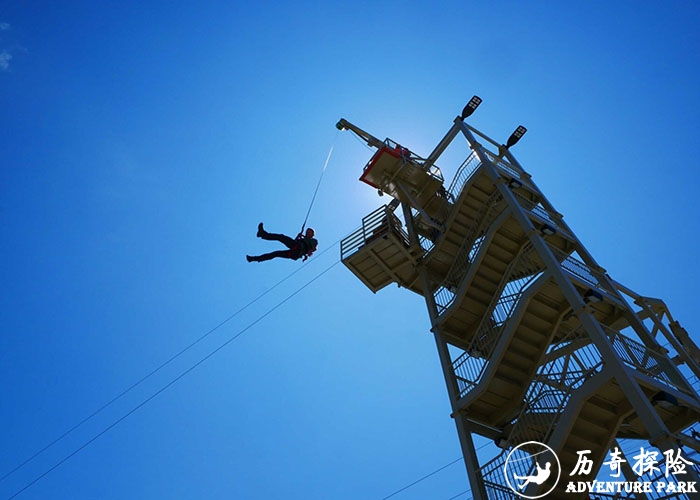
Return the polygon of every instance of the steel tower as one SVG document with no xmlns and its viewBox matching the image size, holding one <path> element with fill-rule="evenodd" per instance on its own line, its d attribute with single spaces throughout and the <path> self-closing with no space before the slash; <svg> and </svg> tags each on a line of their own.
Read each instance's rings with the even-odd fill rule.
<svg viewBox="0 0 700 500">
<path fill-rule="evenodd" d="M 595 466 L 574 479 L 587 482 L 595 478 L 609 453 L 624 439 L 639 439 L 663 453 L 683 447 L 686 453 L 700 452 L 700 441 L 687 430 L 700 419 L 700 397 L 694 384 L 700 376 L 700 352 L 679 323 L 673 319 L 662 301 L 641 296 L 614 280 L 596 261 L 509 150 L 527 130 L 520 126 L 504 145 L 498 143 L 465 122 L 482 101 L 475 95 L 427 159 L 388 139 L 381 141 L 342 118 L 336 126 L 356 134 L 376 150 L 359 179 L 394 199 L 362 219 L 362 226 L 341 242 L 341 260 L 373 293 L 393 282 L 425 298 L 473 495 L 475 500 L 517 498 L 505 475 L 506 457 L 515 450 L 523 456 L 512 462 L 521 476 L 533 475 L 537 461 L 526 459 L 538 451 L 526 442 L 544 443 L 557 454 L 563 476 L 571 474 L 583 450 Z M 436 164 L 449 145 L 462 136 L 471 151 L 448 186 Z M 500 449 L 491 460 L 480 463 L 472 440 L 475 434 L 493 439 Z M 561 477 L 548 498 L 585 499 L 586 493 L 565 492 L 567 478 Z M 553 489 L 554 476 L 542 484 L 528 484 L 521 493 L 533 497 Z M 634 480 L 629 457 L 620 468 L 629 481 Z M 700 483 L 696 466 L 689 465 L 685 478 Z M 671 498 L 698 498 L 692 494 L 680 494 Z M 662 496 L 638 494 L 636 498 L 658 498 Z"/>
</svg>

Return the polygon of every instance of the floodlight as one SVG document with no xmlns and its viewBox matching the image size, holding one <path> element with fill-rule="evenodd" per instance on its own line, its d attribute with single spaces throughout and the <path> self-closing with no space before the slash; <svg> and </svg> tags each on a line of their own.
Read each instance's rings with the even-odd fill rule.
<svg viewBox="0 0 700 500">
<path fill-rule="evenodd" d="M 509 138 L 506 144 L 506 147 L 509 148 L 515 145 L 522 137 L 527 131 L 526 127 L 519 125 Z"/>
<path fill-rule="evenodd" d="M 477 108 L 482 102 L 481 98 L 475 95 L 470 99 L 470 100 L 463 110 L 460 118 L 463 120 L 469 117 Z"/>
</svg>

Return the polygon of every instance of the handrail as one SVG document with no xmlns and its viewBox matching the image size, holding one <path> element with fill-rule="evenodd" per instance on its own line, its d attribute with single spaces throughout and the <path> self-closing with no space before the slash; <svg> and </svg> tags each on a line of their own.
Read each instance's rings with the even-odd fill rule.
<svg viewBox="0 0 700 500">
<path fill-rule="evenodd" d="M 600 353 L 592 342 L 585 343 L 573 351 L 568 350 L 570 343 L 585 337 L 585 330 L 580 327 L 571 333 L 550 352 L 550 361 L 541 367 L 526 396 L 526 403 L 515 421 L 515 425 L 507 439 L 513 444 L 534 440 L 547 443 L 573 392 L 602 369 L 604 362 Z M 672 385 L 674 371 L 666 371 L 670 362 L 662 356 L 650 350 L 643 345 L 609 328 L 604 327 L 615 347 L 617 353 L 625 363 Z M 496 483 L 505 462 L 505 450 L 482 467 L 482 476 L 486 485 Z M 655 492 L 650 498 L 659 499 L 668 498 Z M 567 381 L 560 391 L 555 386 L 560 385 L 562 380 Z M 557 358 L 556 351 L 562 351 L 565 355 Z M 602 498 L 613 498 L 612 496 L 598 495 Z M 673 496 L 673 498 L 690 498 L 686 496 Z M 557 398 L 560 404 L 554 408 Z M 664 374 L 662 378 L 656 374 Z M 675 379 L 676 384 L 681 380 Z"/>
<path fill-rule="evenodd" d="M 534 253 L 532 245 L 528 243 L 520 251 L 517 257 L 513 259 L 506 270 L 493 298 L 477 328 L 474 336 L 465 352 L 453 362 L 453 369 L 460 383 L 460 397 L 466 396 L 476 386 L 483 375 L 499 339 L 522 296 L 529 287 L 541 274 L 537 269 L 541 269 L 541 264 L 539 265 L 531 258 Z M 530 274 L 524 275 L 525 271 Z"/>
<path fill-rule="evenodd" d="M 456 295 L 454 291 L 460 286 L 462 280 L 468 271 L 475 256 L 484 240 L 476 236 L 486 232 L 486 228 L 495 220 L 502 207 L 500 203 L 502 197 L 495 191 L 481 207 L 463 240 L 452 263 L 441 284 L 434 293 L 434 298 L 440 315 L 452 304 Z"/>
<path fill-rule="evenodd" d="M 391 231 L 399 236 L 404 243 L 408 244 L 408 236 L 402 227 L 401 222 L 391 209 L 390 205 L 384 205 L 373 211 L 362 219 L 362 226 L 353 232 L 341 241 L 341 260 L 345 259 L 371 241 L 387 234 Z"/>
<path fill-rule="evenodd" d="M 572 240 L 575 238 L 571 235 L 567 229 L 561 226 L 560 221 L 560 214 L 553 214 L 543 206 L 540 204 L 528 199 L 520 193 L 513 191 L 513 193 L 516 199 L 523 208 L 546 224 L 550 225 L 563 235 Z"/>
<path fill-rule="evenodd" d="M 461 193 L 462 188 L 471 177 L 474 172 L 481 166 L 481 162 L 476 154 L 473 151 L 464 161 L 460 166 L 457 171 L 447 191 L 456 199 Z"/>
<path fill-rule="evenodd" d="M 514 494 L 512 490 L 502 484 L 497 483 L 488 481 L 484 481 L 484 484 L 487 491 L 487 498 L 490 500 L 515 500 L 519 498 Z"/>
<path fill-rule="evenodd" d="M 579 338 L 584 330 L 580 328 L 569 334 L 567 338 L 550 352 L 550 360 L 540 367 L 525 397 L 525 403 L 518 417 L 514 428 L 509 437 L 510 442 L 518 442 L 532 440 L 547 442 L 570 398 L 574 391 L 578 389 L 588 380 L 601 371 L 604 363 L 601 354 L 593 343 L 582 344 L 572 351 L 563 348 L 568 346 L 567 342 Z M 529 427 L 523 427 L 518 425 L 519 420 L 527 424 L 537 423 L 541 429 L 534 435 L 529 433 Z M 563 352 L 563 356 L 556 356 L 557 351 Z"/>
<path fill-rule="evenodd" d="M 652 350 L 640 342 L 636 341 L 609 327 L 601 325 L 609 338 L 618 357 L 628 366 L 650 377 L 689 395 L 696 396 L 691 385 L 677 372 L 669 359 L 663 355 Z"/>
<path fill-rule="evenodd" d="M 603 293 L 616 302 L 620 301 L 619 297 L 614 289 L 608 285 L 608 281 L 603 272 L 594 269 L 567 253 L 556 247 L 549 245 L 550 249 L 560 263 L 563 269 L 576 278 Z"/>
<path fill-rule="evenodd" d="M 520 169 L 512 165 L 505 159 L 496 155 L 488 149 L 482 147 L 491 162 L 498 168 L 504 171 L 513 177 L 519 180 L 524 180 Z"/>
<path fill-rule="evenodd" d="M 581 337 L 584 329 L 580 328 L 569 333 L 567 337 L 550 351 L 550 361 L 541 366 L 525 397 L 525 402 L 508 437 L 508 441 L 512 444 L 534 441 L 545 443 L 547 442 L 574 391 L 602 369 L 602 357 L 593 344 L 585 344 L 573 351 L 566 349 L 570 343 Z M 482 474 L 485 484 L 499 483 L 503 484 L 503 471 L 508 450 L 504 450 L 481 468 Z M 561 387 L 560 380 L 569 381 L 567 385 Z M 563 352 L 563 356 L 556 356 L 557 351 Z M 572 379 L 566 375 L 576 374 Z"/>
<path fill-rule="evenodd" d="M 431 165 L 426 168 L 425 165 L 426 160 L 407 148 L 388 138 L 386 138 L 383 142 L 384 147 L 378 147 L 378 150 L 363 168 L 363 171 L 366 171 L 374 161 L 376 157 L 383 149 L 387 148 L 393 150 L 400 155 L 402 161 L 412 163 L 420 168 L 429 175 L 442 182 L 444 181 L 441 170 L 435 165 Z"/>
</svg>

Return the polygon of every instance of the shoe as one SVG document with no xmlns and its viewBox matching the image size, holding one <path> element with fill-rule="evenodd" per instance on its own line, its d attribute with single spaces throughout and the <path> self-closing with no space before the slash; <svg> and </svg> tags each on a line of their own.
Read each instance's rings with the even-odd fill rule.
<svg viewBox="0 0 700 500">
<path fill-rule="evenodd" d="M 265 232 L 264 227 L 263 229 L 263 224 L 261 221 L 258 226 L 257 237 L 262 237 L 262 236 Z"/>
</svg>

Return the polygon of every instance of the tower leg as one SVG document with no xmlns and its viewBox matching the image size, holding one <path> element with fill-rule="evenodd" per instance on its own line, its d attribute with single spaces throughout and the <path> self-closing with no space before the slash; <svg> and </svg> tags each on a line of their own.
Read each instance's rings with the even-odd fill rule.
<svg viewBox="0 0 700 500">
<path fill-rule="evenodd" d="M 458 411 L 459 389 L 456 378 L 452 369 L 452 364 L 447 345 L 442 338 L 439 329 L 434 334 L 441 365 L 443 372 L 456 425 L 467 474 L 471 488 L 471 493 L 474 500 L 487 500 L 486 492 L 480 466 L 468 422 L 464 414 Z M 430 309 L 430 301 L 426 298 L 429 303 Z M 433 295 L 429 295 L 431 299 Z"/>
<path fill-rule="evenodd" d="M 430 316 L 431 324 L 435 339 L 441 366 L 446 383 L 451 406 L 456 425 L 467 474 L 471 488 L 473 500 L 488 500 L 472 436 L 465 416 L 458 411 L 458 403 L 460 396 L 459 386 L 453 370 L 451 358 L 447 344 L 443 339 L 440 330 L 434 326 L 438 316 L 437 308 L 433 296 L 430 292 L 430 284 L 424 269 L 419 269 L 424 295 Z M 414 228 L 411 210 L 409 205 L 402 203 L 402 207 L 411 243 L 419 245 L 418 236 Z"/>
<path fill-rule="evenodd" d="M 472 434 L 468 427 L 465 415 L 458 413 L 454 415 L 460 442 L 461 448 L 467 473 L 471 488 L 471 495 L 474 500 L 488 500 L 487 494 L 485 488 L 480 466 L 472 437 Z"/>
</svg>

